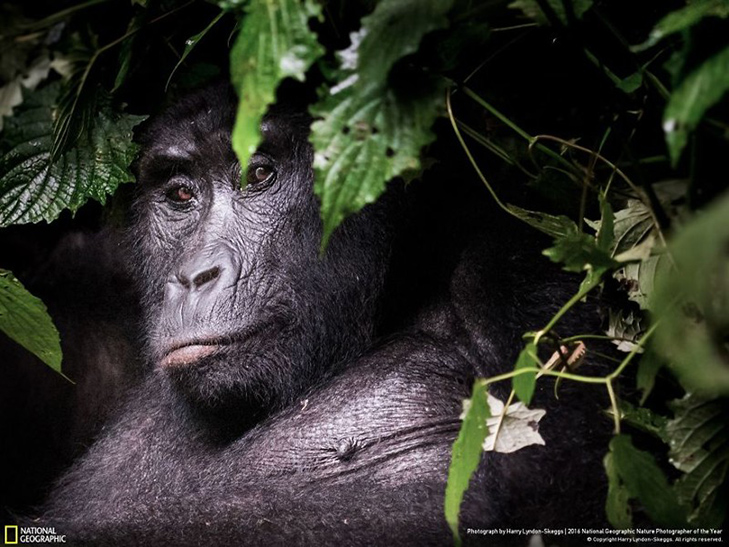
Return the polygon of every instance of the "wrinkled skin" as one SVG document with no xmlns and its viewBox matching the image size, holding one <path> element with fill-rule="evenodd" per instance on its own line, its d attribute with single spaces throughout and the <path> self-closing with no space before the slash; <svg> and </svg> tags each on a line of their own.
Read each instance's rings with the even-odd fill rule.
<svg viewBox="0 0 729 547">
<path fill-rule="evenodd" d="M 191 97 L 158 118 L 146 129 L 138 169 L 140 188 L 129 239 L 146 312 L 150 374 L 92 450 L 60 481 L 35 523 L 54 526 L 78 545 L 448 545 L 452 540 L 443 516 L 443 498 L 452 445 L 460 426 L 459 414 L 475 377 L 509 370 L 520 347 L 520 333 L 541 326 L 576 285 L 543 263 L 529 264 L 509 237 L 482 237 L 469 228 L 466 240 L 445 212 L 407 229 L 394 222 L 402 216 L 414 219 L 425 206 L 413 195 L 402 201 L 397 190 L 349 220 L 336 232 L 323 259 L 319 257 L 320 223 L 312 186 L 311 151 L 306 142 L 306 122 L 285 111 L 274 112 L 263 123 L 264 141 L 247 170 L 248 188 L 238 189 L 240 172 L 228 142 L 233 109 L 226 89 L 216 88 Z M 602 401 L 593 393 L 562 386 L 558 405 L 548 382 L 541 382 L 533 406 L 549 410 L 539 426 L 547 446 L 532 446 L 510 455 L 487 453 L 464 500 L 462 523 L 466 541 L 511 545 L 529 538 L 468 536 L 465 528 L 595 525 L 603 522 L 604 485 L 601 458 L 610 423 L 595 412 Z M 434 254 L 424 225 L 444 237 L 443 254 Z M 405 245 L 413 255 L 391 254 L 392 245 Z M 505 400 L 510 386 L 503 385 L 495 393 Z M 400 208 L 404 200 L 412 203 L 407 215 Z"/>
</svg>

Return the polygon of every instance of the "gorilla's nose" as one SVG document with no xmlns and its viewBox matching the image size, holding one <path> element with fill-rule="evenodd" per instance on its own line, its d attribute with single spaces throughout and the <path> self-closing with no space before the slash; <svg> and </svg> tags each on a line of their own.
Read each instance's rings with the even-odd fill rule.
<svg viewBox="0 0 729 547">
<path fill-rule="evenodd" d="M 181 272 L 177 275 L 182 284 L 189 287 L 190 283 L 189 279 L 191 279 L 195 288 L 199 288 L 203 285 L 217 279 L 220 274 L 220 266 L 213 266 L 207 269 L 203 267 L 202 271 L 192 271 L 189 275 L 185 272 Z"/>
<path fill-rule="evenodd" d="M 199 254 L 190 258 L 182 263 L 175 275 L 177 281 L 187 290 L 195 290 L 208 289 L 216 285 L 219 280 L 227 274 L 233 273 L 233 265 L 230 261 L 225 259 L 224 253 L 216 253 L 210 256 Z"/>
</svg>

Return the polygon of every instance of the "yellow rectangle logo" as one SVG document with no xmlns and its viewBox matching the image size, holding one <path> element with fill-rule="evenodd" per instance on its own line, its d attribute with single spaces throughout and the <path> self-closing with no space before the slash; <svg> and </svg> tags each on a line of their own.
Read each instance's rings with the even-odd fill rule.
<svg viewBox="0 0 729 547">
<path fill-rule="evenodd" d="M 11 545 L 18 544 L 18 525 L 6 525 L 4 531 L 4 543 L 7 545 Z"/>
</svg>

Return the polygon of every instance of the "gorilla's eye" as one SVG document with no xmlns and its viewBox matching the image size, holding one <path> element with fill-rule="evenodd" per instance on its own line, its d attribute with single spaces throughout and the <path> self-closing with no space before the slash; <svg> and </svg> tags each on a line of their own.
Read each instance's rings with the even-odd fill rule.
<svg viewBox="0 0 729 547">
<path fill-rule="evenodd" d="M 189 186 L 183 185 L 179 185 L 170 189 L 166 194 L 167 199 L 173 202 L 178 203 L 184 203 L 188 202 L 192 199 L 194 194 L 192 190 Z"/>
<path fill-rule="evenodd" d="M 268 181 L 272 177 L 274 172 L 273 167 L 266 165 L 254 165 L 249 168 L 247 174 L 247 184 L 259 184 Z"/>
</svg>

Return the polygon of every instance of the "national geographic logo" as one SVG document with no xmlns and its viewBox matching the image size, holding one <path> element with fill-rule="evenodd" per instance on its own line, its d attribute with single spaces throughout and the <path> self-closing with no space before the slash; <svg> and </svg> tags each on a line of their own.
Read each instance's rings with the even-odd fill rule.
<svg viewBox="0 0 729 547">
<path fill-rule="evenodd" d="M 4 531 L 4 545 L 32 544 L 46 544 L 53 543 L 66 544 L 66 535 L 57 533 L 54 527 L 20 527 L 16 525 L 6 525 Z"/>
</svg>

